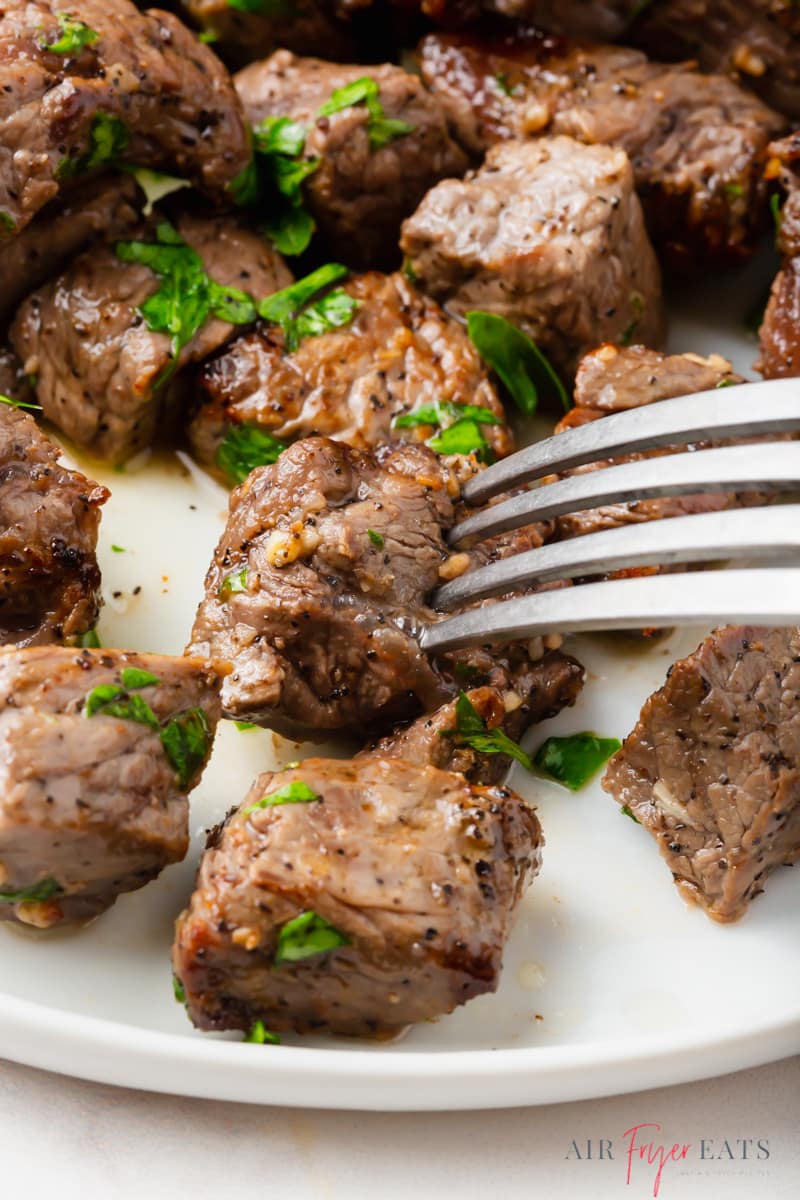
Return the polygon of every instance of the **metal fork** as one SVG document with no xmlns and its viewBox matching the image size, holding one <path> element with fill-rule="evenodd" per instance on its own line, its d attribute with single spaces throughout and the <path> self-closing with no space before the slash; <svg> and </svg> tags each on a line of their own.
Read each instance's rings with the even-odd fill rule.
<svg viewBox="0 0 800 1200">
<path fill-rule="evenodd" d="M 737 622 L 776 625 L 800 624 L 800 564 L 800 533 L 800 504 L 780 504 L 682 516 L 623 526 L 548 545 L 474 570 L 436 590 L 433 606 L 447 611 L 501 593 L 519 591 L 528 583 L 603 575 L 624 568 L 757 560 L 756 566 L 606 580 L 502 600 L 427 625 L 419 638 L 423 649 L 430 652 L 556 632 L 628 629 Z M 800 492 L 800 441 L 770 441 L 705 449 L 690 449 L 696 443 L 777 435 L 800 430 L 800 379 L 785 379 L 697 393 L 616 414 L 545 439 L 489 467 L 465 486 L 463 497 L 471 506 L 570 468 L 666 446 L 684 448 L 682 452 L 604 467 L 533 487 L 472 514 L 452 529 L 449 542 L 455 547 L 554 516 L 648 498 L 714 492 Z"/>
</svg>

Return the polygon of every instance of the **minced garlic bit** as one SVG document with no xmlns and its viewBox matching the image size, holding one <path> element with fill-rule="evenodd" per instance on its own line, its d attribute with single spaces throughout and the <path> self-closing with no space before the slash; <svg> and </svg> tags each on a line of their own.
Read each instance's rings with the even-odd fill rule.
<svg viewBox="0 0 800 1200">
<path fill-rule="evenodd" d="M 438 572 L 440 578 L 444 580 L 452 580 L 462 575 L 469 569 L 470 563 L 470 559 L 468 554 L 464 552 L 458 552 L 448 557 L 440 566 Z"/>
<path fill-rule="evenodd" d="M 544 648 L 551 651 L 560 649 L 564 640 L 562 635 L 558 634 L 549 634 L 544 637 L 543 642 Z"/>
<path fill-rule="evenodd" d="M 259 934 L 254 928 L 243 926 L 234 930 L 231 935 L 231 940 L 236 944 L 241 946 L 247 951 L 252 951 L 256 949 L 260 942 Z"/>
<path fill-rule="evenodd" d="M 523 703 L 522 697 L 515 690 L 508 690 L 502 693 L 502 699 L 505 711 L 509 713 L 516 711 Z"/>
<path fill-rule="evenodd" d="M 35 901 L 19 903 L 15 907 L 15 915 L 20 922 L 35 927 L 45 929 L 57 924 L 62 918 L 62 911 L 58 903 L 53 901 Z"/>
<path fill-rule="evenodd" d="M 288 530 L 274 529 L 266 541 L 265 552 L 268 563 L 273 567 L 281 568 L 302 557 L 306 557 L 315 551 L 320 542 L 320 535 L 312 528 L 297 522 Z"/>
<path fill-rule="evenodd" d="M 766 73 L 766 64 L 763 58 L 745 44 L 737 47 L 733 55 L 733 62 L 736 68 L 749 76 L 760 77 Z"/>
</svg>

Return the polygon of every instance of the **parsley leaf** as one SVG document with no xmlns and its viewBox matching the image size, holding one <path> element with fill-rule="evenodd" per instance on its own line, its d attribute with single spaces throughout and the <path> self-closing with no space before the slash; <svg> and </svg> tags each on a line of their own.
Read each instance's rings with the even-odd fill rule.
<svg viewBox="0 0 800 1200">
<path fill-rule="evenodd" d="M 64 889 L 54 878 L 47 878 L 25 888 L 17 890 L 0 890 L 0 903 L 10 904 L 43 902 L 63 893 Z"/>
<path fill-rule="evenodd" d="M 18 408 L 32 410 L 40 410 L 41 406 L 37 404 L 21 401 L 3 394 L 0 394 L 0 402 L 7 405 Z"/>
<path fill-rule="evenodd" d="M 218 590 L 218 598 L 223 599 L 232 594 L 247 592 L 248 571 L 246 567 L 224 578 Z"/>
<path fill-rule="evenodd" d="M 620 813 L 628 817 L 634 822 L 638 824 L 642 824 L 627 804 L 621 806 Z"/>
<path fill-rule="evenodd" d="M 227 7 L 236 10 L 248 13 L 268 16 L 287 15 L 292 12 L 292 7 L 288 0 L 226 0 Z"/>
<path fill-rule="evenodd" d="M 594 776 L 610 757 L 620 749 L 621 743 L 617 738 L 601 738 L 591 732 L 584 731 L 570 736 L 549 738 L 538 749 L 534 758 L 535 765 L 546 774 L 573 791 L 578 791 Z"/>
<path fill-rule="evenodd" d="M 134 721 L 154 730 L 159 728 L 158 720 L 149 704 L 141 696 L 129 694 L 124 688 L 114 684 L 101 684 L 92 689 L 85 698 L 84 715 L 88 718 L 99 715 Z"/>
<path fill-rule="evenodd" d="M 58 13 L 58 20 L 62 35 L 55 41 L 50 43 L 46 42 L 40 43 L 42 49 L 55 53 L 67 55 L 78 55 L 86 46 L 94 44 L 99 38 L 99 34 L 81 21 L 71 17 L 66 13 Z"/>
<path fill-rule="evenodd" d="M 304 180 L 318 169 L 321 159 L 303 159 L 303 155 L 307 133 L 304 127 L 288 117 L 271 116 L 264 119 L 253 131 L 256 156 L 256 187 L 253 202 L 263 196 L 263 205 L 271 212 L 263 227 L 280 252 L 292 256 L 302 253 L 307 248 L 316 227 L 314 220 L 305 207 L 301 188 Z"/>
<path fill-rule="evenodd" d="M 195 707 L 180 713 L 165 724 L 161 731 L 161 741 L 168 760 L 176 772 L 181 788 L 185 790 L 207 757 L 212 741 L 212 735 L 205 712 L 200 708 Z"/>
<path fill-rule="evenodd" d="M 481 311 L 467 312 L 467 326 L 469 337 L 483 359 L 497 374 L 521 412 L 529 416 L 535 412 L 540 392 L 547 396 L 558 399 L 566 411 L 570 404 L 564 385 L 552 365 L 528 336 L 500 315 Z"/>
<path fill-rule="evenodd" d="M 5 235 L 13 234 L 16 230 L 16 223 L 9 213 L 5 211 L 0 211 L 0 234 Z"/>
<path fill-rule="evenodd" d="M 99 111 L 94 117 L 89 136 L 89 145 L 85 154 L 76 159 L 66 158 L 61 160 L 56 171 L 56 177 L 60 180 L 68 180 L 102 166 L 114 163 L 128 147 L 132 138 L 127 126 L 119 117 Z"/>
<path fill-rule="evenodd" d="M 122 685 L 126 690 L 131 691 L 140 690 L 146 687 L 159 685 L 161 682 L 157 676 L 143 669 L 134 667 L 126 667 L 121 670 L 120 677 Z"/>
<path fill-rule="evenodd" d="M 91 629 L 78 637 L 76 641 L 77 646 L 83 648 L 101 648 L 101 642 L 96 629 Z"/>
<path fill-rule="evenodd" d="M 244 815 L 261 809 L 288 804 L 307 803 L 321 800 L 320 795 L 313 790 L 310 786 L 303 781 L 299 780 L 290 783 L 274 792 L 267 795 L 244 810 Z"/>
<path fill-rule="evenodd" d="M 251 722 L 234 720 L 234 724 L 237 730 L 242 731 L 249 731 L 257 729 L 257 725 Z"/>
<path fill-rule="evenodd" d="M 275 438 L 255 425 L 241 424 L 230 424 L 224 439 L 217 450 L 216 463 L 225 474 L 236 483 L 242 483 L 255 467 L 275 463 L 287 444 Z"/>
<path fill-rule="evenodd" d="M 393 425 L 398 428 L 410 428 L 424 425 L 438 427 L 440 431 L 426 441 L 429 446 L 440 454 L 463 454 L 476 453 L 478 457 L 486 460 L 490 458 L 491 450 L 480 426 L 503 424 L 502 419 L 490 409 L 472 405 L 461 405 L 447 401 L 437 401 L 431 404 L 421 406 L 396 418 Z"/>
<path fill-rule="evenodd" d="M 173 984 L 173 993 L 176 1001 L 181 1004 L 186 1004 L 186 999 L 185 990 L 183 985 L 179 978 L 174 974 L 172 978 Z"/>
<path fill-rule="evenodd" d="M 505 754 L 515 759 L 531 771 L 533 765 L 530 758 L 522 748 L 500 729 L 488 730 L 485 722 L 469 699 L 465 692 L 461 691 L 456 703 L 456 729 L 441 731 L 439 736 L 454 737 L 459 743 L 486 754 Z"/>
<path fill-rule="evenodd" d="M 256 1020 L 247 1033 L 243 1040 L 245 1043 L 258 1044 L 280 1044 L 281 1040 L 279 1035 L 267 1029 L 262 1020 Z"/>
<path fill-rule="evenodd" d="M 360 303 L 342 289 L 335 289 L 315 301 L 316 295 L 348 274 L 347 268 L 338 264 L 327 264 L 282 290 L 261 301 L 258 306 L 258 312 L 262 319 L 279 324 L 283 330 L 286 350 L 292 353 L 304 337 L 316 336 L 349 323 Z"/>
<path fill-rule="evenodd" d="M 380 149 L 395 139 L 406 135 L 414 131 L 415 126 L 399 119 L 388 118 L 379 97 L 379 86 L 376 80 L 368 76 L 364 76 L 340 88 L 334 90 L 329 100 L 321 106 L 317 113 L 318 117 L 330 116 L 343 110 L 364 102 L 368 111 L 367 131 L 371 150 Z"/>
<path fill-rule="evenodd" d="M 305 911 L 285 924 L 279 931 L 274 961 L 275 966 L 288 962 L 295 962 L 330 950 L 340 946 L 349 944 L 349 939 L 332 925 L 313 911 Z"/>
<path fill-rule="evenodd" d="M 115 254 L 122 262 L 145 265 L 160 278 L 160 286 L 138 308 L 151 331 L 169 334 L 172 340 L 172 362 L 156 383 L 156 388 L 166 380 L 175 368 L 181 350 L 203 326 L 209 317 L 215 316 L 232 324 L 247 324 L 255 319 L 256 309 L 252 298 L 238 289 L 222 286 L 209 277 L 199 255 L 168 222 L 162 221 L 157 225 L 156 242 L 118 242 L 115 247 Z"/>
<path fill-rule="evenodd" d="M 367 530 L 367 535 L 371 543 L 377 548 L 383 548 L 385 544 L 385 539 L 381 534 L 373 529 L 369 528 Z"/>
</svg>

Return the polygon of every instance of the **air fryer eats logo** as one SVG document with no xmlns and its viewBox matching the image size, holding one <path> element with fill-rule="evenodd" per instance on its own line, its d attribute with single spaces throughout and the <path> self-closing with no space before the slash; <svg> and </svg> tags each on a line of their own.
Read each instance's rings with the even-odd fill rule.
<svg viewBox="0 0 800 1200">
<path fill-rule="evenodd" d="M 666 1138 L 660 1124 L 656 1122 L 643 1122 L 626 1129 L 619 1139 L 601 1138 L 573 1139 L 564 1158 L 571 1161 L 619 1161 L 625 1172 L 625 1183 L 632 1197 L 651 1195 L 657 1200 L 672 1177 L 696 1172 L 697 1168 L 686 1164 L 762 1164 L 771 1157 L 768 1138 L 701 1138 L 694 1142 L 673 1142 Z"/>
</svg>

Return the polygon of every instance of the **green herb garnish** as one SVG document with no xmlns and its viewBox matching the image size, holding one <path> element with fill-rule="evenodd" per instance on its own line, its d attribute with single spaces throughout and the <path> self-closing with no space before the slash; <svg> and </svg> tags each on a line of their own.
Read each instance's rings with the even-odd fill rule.
<svg viewBox="0 0 800 1200">
<path fill-rule="evenodd" d="M 183 984 L 177 976 L 173 975 L 172 979 L 174 999 L 181 1004 L 186 1004 L 186 999 L 185 990 Z"/>
<path fill-rule="evenodd" d="M 16 223 L 9 213 L 4 211 L 0 211 L 0 232 L 7 234 L 13 234 L 16 230 Z"/>
<path fill-rule="evenodd" d="M 398 428 L 408 428 L 422 426 L 438 427 L 440 432 L 427 440 L 427 444 L 440 454 L 464 454 L 475 453 L 484 460 L 490 458 L 491 448 L 480 427 L 503 424 L 502 420 L 497 414 L 486 408 L 470 405 L 462 405 L 444 401 L 437 401 L 432 404 L 424 405 L 395 419 L 393 424 Z"/>
<path fill-rule="evenodd" d="M 270 212 L 270 216 L 263 224 L 264 231 L 281 253 L 295 257 L 306 249 L 316 228 L 313 218 L 305 207 L 302 189 L 303 182 L 318 169 L 321 159 L 307 159 L 303 157 L 307 131 L 303 126 L 288 117 L 271 116 L 265 119 L 253 130 L 255 152 L 257 197 Z"/>
<path fill-rule="evenodd" d="M 584 731 L 570 736 L 549 738 L 538 749 L 534 757 L 534 763 L 539 769 L 572 791 L 578 791 L 594 776 L 610 757 L 620 749 L 621 743 L 617 738 L 601 738 L 591 732 Z"/>
<path fill-rule="evenodd" d="M 122 686 L 128 691 L 133 691 L 140 690 L 146 687 L 159 685 L 161 681 L 157 676 L 143 669 L 134 667 L 126 667 L 121 670 L 120 675 Z"/>
<path fill-rule="evenodd" d="M 234 721 L 234 724 L 237 730 L 242 731 L 248 731 L 258 729 L 257 725 L 251 722 L 239 721 Z"/>
<path fill-rule="evenodd" d="M 101 642 L 96 629 L 91 629 L 78 637 L 76 641 L 76 645 L 81 648 L 101 648 Z"/>
<path fill-rule="evenodd" d="M 384 537 L 374 529 L 368 528 L 367 533 L 369 539 L 372 544 L 379 549 L 384 547 L 385 543 Z"/>
<path fill-rule="evenodd" d="M 250 1028 L 243 1040 L 245 1043 L 258 1044 L 280 1044 L 281 1040 L 279 1035 L 267 1029 L 262 1020 L 256 1020 Z"/>
<path fill-rule="evenodd" d="M 267 16 L 288 15 L 293 11 L 291 3 L 287 0 L 226 0 L 227 7 L 233 9 L 247 13 Z"/>
<path fill-rule="evenodd" d="M 199 32 L 197 35 L 198 40 L 203 44 L 210 45 L 214 44 L 219 40 L 220 34 L 215 30 L 209 29 Z"/>
<path fill-rule="evenodd" d="M 247 592 L 247 584 L 248 572 L 246 567 L 224 578 L 218 590 L 218 598 L 223 599 L 232 594 Z"/>
<path fill-rule="evenodd" d="M 500 729 L 488 730 L 485 722 L 469 699 L 465 692 L 461 691 L 456 703 L 456 729 L 440 731 L 440 736 L 455 738 L 457 742 L 485 754 L 505 754 L 515 759 L 528 769 L 532 770 L 532 760 L 523 749 Z"/>
<path fill-rule="evenodd" d="M 172 374 L 181 350 L 203 326 L 209 317 L 214 316 L 235 325 L 248 323 L 256 319 L 256 310 L 253 300 L 241 290 L 217 284 L 207 273 L 200 257 L 184 240 L 169 222 L 163 221 L 157 225 L 156 242 L 118 242 L 115 247 L 116 256 L 122 261 L 146 266 L 160 278 L 160 285 L 138 309 L 150 330 L 171 335 L 172 364 L 155 383 L 156 388 Z"/>
<path fill-rule="evenodd" d="M 244 815 L 262 809 L 289 804 L 308 803 L 321 800 L 320 795 L 313 790 L 310 786 L 303 781 L 294 781 L 267 795 L 244 810 Z"/>
<path fill-rule="evenodd" d="M 506 97 L 514 97 L 517 88 L 510 85 L 508 81 L 508 76 L 502 72 L 494 74 L 494 80 L 498 88 Z"/>
<path fill-rule="evenodd" d="M 469 337 L 483 359 L 497 374 L 520 411 L 531 416 L 536 409 L 540 392 L 544 397 L 557 399 L 566 411 L 571 405 L 562 381 L 546 357 L 528 336 L 500 315 L 481 311 L 467 312 L 467 326 Z"/>
<path fill-rule="evenodd" d="M 620 345 L 626 347 L 630 345 L 633 338 L 640 325 L 645 306 L 644 301 L 640 294 L 634 293 L 630 299 L 630 305 L 634 315 L 620 336 Z"/>
<path fill-rule="evenodd" d="M 76 159 L 66 158 L 61 160 L 56 171 L 56 177 L 60 180 L 68 180 L 100 167 L 115 163 L 128 147 L 132 138 L 127 126 L 120 118 L 100 111 L 94 116 L 89 136 L 89 146 L 85 154 Z"/>
<path fill-rule="evenodd" d="M 3 394 L 0 394 L 0 402 L 7 405 L 18 408 L 30 410 L 40 410 L 41 406 L 37 404 L 21 401 Z"/>
<path fill-rule="evenodd" d="M 217 450 L 216 463 L 230 479 L 237 483 L 243 482 L 252 471 L 260 466 L 274 463 L 288 444 L 273 437 L 257 426 L 245 424 L 230 424 L 224 439 Z"/>
<path fill-rule="evenodd" d="M 212 740 L 212 735 L 205 712 L 200 708 L 196 707 L 185 711 L 168 721 L 161 730 L 161 741 L 167 757 L 178 777 L 181 788 L 186 789 L 197 771 L 206 759 Z"/>
<path fill-rule="evenodd" d="M 294 962 L 349 944 L 349 939 L 336 928 L 313 911 L 306 911 L 283 925 L 279 932 L 274 961 L 275 966 L 288 962 Z"/>
<path fill-rule="evenodd" d="M 116 544 L 112 544 L 111 547 L 112 552 L 117 553 L 121 553 L 125 552 L 125 548 L 121 546 Z"/>
<path fill-rule="evenodd" d="M 348 324 L 360 303 L 342 289 L 329 291 L 319 299 L 313 299 L 322 291 L 348 275 L 347 267 L 331 262 L 262 301 L 258 304 L 258 312 L 262 319 L 281 325 L 284 333 L 286 351 L 293 352 L 304 337 L 316 336 Z"/>
<path fill-rule="evenodd" d="M 363 102 L 368 110 L 367 131 L 371 150 L 380 149 L 395 139 L 413 132 L 415 126 L 398 119 L 387 118 L 379 96 L 380 90 L 377 81 L 368 76 L 364 76 L 334 91 L 329 100 L 318 109 L 317 117 L 327 117 Z"/>
<path fill-rule="evenodd" d="M 42 49 L 55 53 L 67 55 L 78 55 L 85 47 L 93 44 L 99 40 L 99 34 L 84 23 L 70 16 L 66 13 L 58 13 L 58 20 L 62 35 L 55 41 L 51 43 L 45 42 L 40 43 Z"/>
<path fill-rule="evenodd" d="M 0 903 L 14 904 L 43 902 L 63 893 L 63 888 L 54 878 L 47 878 L 25 888 L 14 891 L 0 889 Z"/>
<path fill-rule="evenodd" d="M 620 810 L 622 814 L 628 817 L 637 824 L 642 824 L 627 804 L 626 805 L 622 805 Z"/>
</svg>

